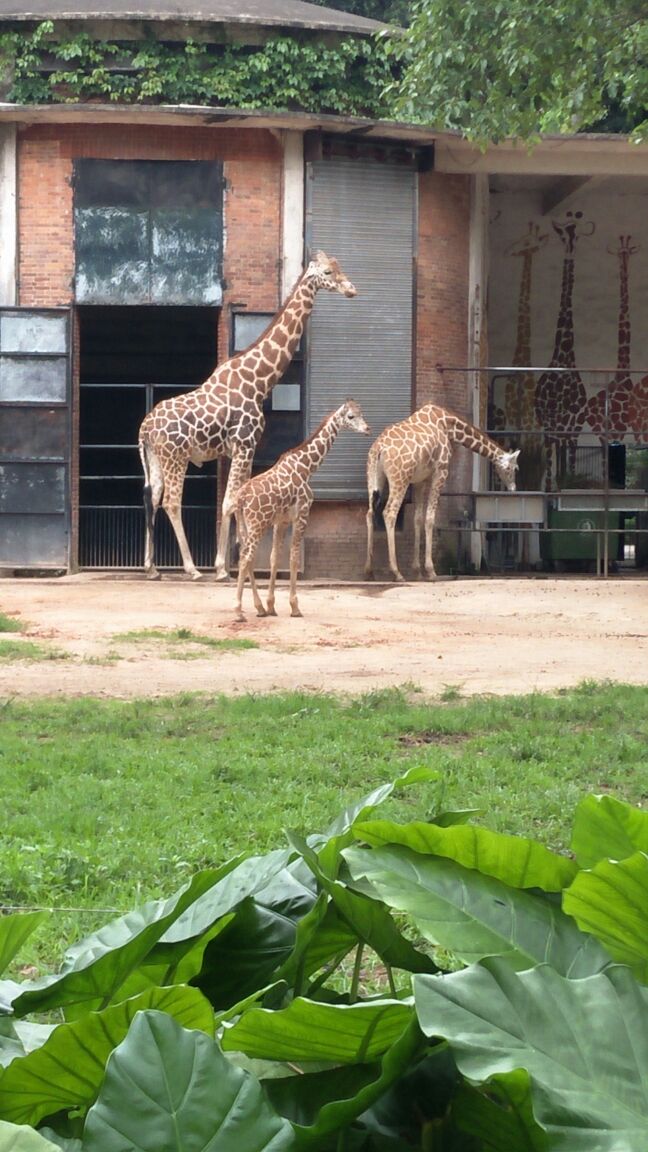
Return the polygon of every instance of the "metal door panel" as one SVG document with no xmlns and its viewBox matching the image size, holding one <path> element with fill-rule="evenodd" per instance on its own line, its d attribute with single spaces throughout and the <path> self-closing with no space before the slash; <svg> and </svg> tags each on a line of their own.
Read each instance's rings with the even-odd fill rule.
<svg viewBox="0 0 648 1152">
<path fill-rule="evenodd" d="M 16 311 L 0 314 L 0 347 L 4 353 L 24 353 L 37 352 L 41 354 L 66 354 L 66 345 L 67 321 L 65 316 L 59 315 L 35 314 L 29 311 L 25 312 Z"/>
<path fill-rule="evenodd" d="M 9 403 L 49 403 L 56 402 L 65 403 L 67 394 L 68 366 L 65 357 L 50 358 L 20 357 L 0 355 L 0 402 Z"/>
<path fill-rule="evenodd" d="M 0 519 L 0 565 L 5 567 L 24 568 L 33 568 L 66 567 L 68 562 L 68 547 L 67 532 L 61 516 L 33 515 L 2 515 Z"/>
<path fill-rule="evenodd" d="M 65 514 L 65 469 L 62 465 L 22 463 L 10 464 L 0 464 L 0 514 L 56 513 Z"/>
<path fill-rule="evenodd" d="M 309 249 L 322 249 L 337 258 L 359 293 L 350 301 L 320 292 L 309 326 L 308 397 L 308 428 L 311 432 L 327 414 L 348 397 L 358 400 L 375 436 L 387 425 L 410 415 L 411 407 L 417 173 L 412 166 L 366 159 L 331 159 L 310 164 L 308 177 Z M 337 499 L 367 495 L 365 474 L 368 440 L 343 432 L 313 479 L 313 487 L 318 496 Z"/>
<path fill-rule="evenodd" d="M 26 408 L 8 407 L 0 412 L 0 459 L 9 460 L 20 460 L 29 456 L 32 460 L 57 458 L 64 459 L 67 453 L 68 437 L 68 414 L 65 408 L 44 409 L 33 407 Z"/>
</svg>

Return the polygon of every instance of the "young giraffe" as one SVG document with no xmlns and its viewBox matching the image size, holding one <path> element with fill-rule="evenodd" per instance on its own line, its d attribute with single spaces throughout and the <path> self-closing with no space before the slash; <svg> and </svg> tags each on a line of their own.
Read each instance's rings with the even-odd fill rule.
<svg viewBox="0 0 648 1152">
<path fill-rule="evenodd" d="M 239 564 L 236 611 L 238 620 L 245 620 L 242 610 L 242 598 L 246 577 L 250 580 L 255 607 L 259 616 L 275 615 L 275 586 L 280 553 L 288 523 L 293 522 L 290 555 L 290 604 L 292 617 L 300 617 L 296 588 L 300 544 L 305 531 L 313 498 L 308 479 L 321 464 L 341 429 L 348 428 L 367 436 L 371 433 L 358 404 L 349 399 L 325 418 L 315 432 L 299 446 L 284 453 L 270 469 L 247 481 L 239 490 L 235 499 L 235 513 L 242 543 Z M 254 562 L 260 539 L 272 524 L 273 537 L 267 607 L 264 607 L 258 592 L 254 575 Z"/>
<path fill-rule="evenodd" d="M 242 483 L 250 476 L 254 454 L 264 428 L 263 403 L 287 368 L 297 348 L 319 288 L 351 298 L 358 292 L 334 259 L 319 251 L 307 267 L 279 312 L 253 345 L 218 366 L 201 386 L 188 393 L 158 403 L 145 418 L 139 432 L 139 450 L 145 477 L 144 499 L 146 522 L 145 572 L 150 579 L 159 577 L 154 562 L 154 522 L 161 503 L 174 529 L 186 573 L 195 580 L 202 577 L 194 564 L 182 524 L 181 505 L 185 474 L 190 461 L 199 466 L 220 456 L 231 457 L 231 466 L 223 501 L 216 562 L 216 580 L 227 579 L 226 556 L 234 498 Z"/>
<path fill-rule="evenodd" d="M 395 523 L 409 485 L 414 488 L 414 549 L 413 568 L 416 575 L 420 573 L 421 526 L 425 521 L 425 548 L 424 571 L 428 579 L 436 575 L 432 555 L 433 533 L 437 508 L 441 492 L 447 478 L 453 443 L 458 443 L 492 461 L 507 489 L 514 492 L 519 450 L 506 452 L 483 432 L 446 409 L 429 403 L 416 411 L 408 418 L 385 429 L 371 446 L 368 456 L 367 471 L 369 506 L 366 517 L 367 531 L 367 558 L 365 570 L 366 579 L 373 579 L 373 546 L 374 516 L 382 511 L 387 535 L 390 570 L 394 579 L 400 582 L 404 579 L 398 568 L 395 543 Z M 386 503 L 383 496 L 385 484 L 390 488 Z"/>
</svg>

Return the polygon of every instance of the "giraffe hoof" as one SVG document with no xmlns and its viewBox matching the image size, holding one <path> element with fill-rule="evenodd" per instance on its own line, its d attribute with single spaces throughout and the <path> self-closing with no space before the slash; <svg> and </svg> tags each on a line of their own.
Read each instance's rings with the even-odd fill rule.
<svg viewBox="0 0 648 1152">
<path fill-rule="evenodd" d="M 257 616 L 262 618 L 266 617 L 269 613 L 264 609 L 266 608 L 261 608 L 257 609 Z"/>
<path fill-rule="evenodd" d="M 392 578 L 394 582 L 400 583 L 404 583 L 405 579 L 400 572 L 395 572 L 397 573 L 392 573 Z"/>
<path fill-rule="evenodd" d="M 152 581 L 160 580 L 161 578 L 159 571 L 155 568 L 149 568 L 145 573 L 146 579 Z"/>
<path fill-rule="evenodd" d="M 267 609 L 265 615 L 275 617 L 277 616 L 277 612 L 275 608 L 273 607 Z"/>
<path fill-rule="evenodd" d="M 215 574 L 215 578 L 216 582 L 220 582 L 224 583 L 229 582 L 230 578 L 229 573 L 225 570 L 217 570 Z"/>
<path fill-rule="evenodd" d="M 291 609 L 291 617 L 298 618 L 302 618 L 303 616 L 302 612 L 298 608 L 295 608 Z"/>
<path fill-rule="evenodd" d="M 200 571 L 196 570 L 190 574 L 192 581 L 198 581 L 203 579 L 203 575 Z"/>
<path fill-rule="evenodd" d="M 374 575 L 373 570 L 369 569 L 365 569 L 364 577 L 366 581 L 373 581 L 374 579 Z"/>
<path fill-rule="evenodd" d="M 235 621 L 241 623 L 245 623 L 246 619 L 245 615 L 241 610 L 237 610 L 235 614 Z"/>
</svg>

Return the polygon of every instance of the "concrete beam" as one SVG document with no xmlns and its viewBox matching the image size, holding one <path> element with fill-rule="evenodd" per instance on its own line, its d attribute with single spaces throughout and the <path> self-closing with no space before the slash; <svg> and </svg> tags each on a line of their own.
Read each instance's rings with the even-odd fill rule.
<svg viewBox="0 0 648 1152">
<path fill-rule="evenodd" d="M 300 131 L 284 131 L 283 136 L 283 171 L 282 175 L 283 191 L 282 218 L 282 273 L 281 278 L 282 300 L 286 299 L 303 270 L 304 242 L 304 168 L 303 135 Z"/>
</svg>

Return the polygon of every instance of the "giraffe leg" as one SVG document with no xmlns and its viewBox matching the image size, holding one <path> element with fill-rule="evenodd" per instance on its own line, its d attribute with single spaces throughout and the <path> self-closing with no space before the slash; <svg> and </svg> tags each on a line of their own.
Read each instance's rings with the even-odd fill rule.
<svg viewBox="0 0 648 1152">
<path fill-rule="evenodd" d="M 246 577 L 249 579 L 256 611 L 259 616 L 266 616 L 266 611 L 259 594 L 254 573 L 254 564 L 260 536 L 249 532 L 242 550 L 239 562 L 239 570 L 237 584 L 237 599 L 235 608 L 237 621 L 245 621 L 245 616 L 242 610 L 242 598 Z"/>
<path fill-rule="evenodd" d="M 271 557 L 271 566 L 270 579 L 268 588 L 267 607 L 267 615 L 276 616 L 275 601 L 275 589 L 278 565 L 287 527 L 286 521 L 282 519 L 275 522 L 273 530 L 273 539 Z"/>
<path fill-rule="evenodd" d="M 182 468 L 178 467 L 174 476 L 166 479 L 162 501 L 162 505 L 172 525 L 180 551 L 185 572 L 194 580 L 202 579 L 202 575 L 195 566 L 184 530 L 181 511 L 182 493 L 187 464 L 185 461 Z"/>
<path fill-rule="evenodd" d="M 390 571 L 394 580 L 402 583 L 404 579 L 398 567 L 395 540 L 395 528 L 397 517 L 408 487 L 407 483 L 390 481 L 390 493 L 383 514 L 387 537 L 389 562 Z"/>
<path fill-rule="evenodd" d="M 234 505 L 235 497 L 242 484 L 248 479 L 251 473 L 254 445 L 252 451 L 244 450 L 235 451 L 232 459 L 221 512 L 221 521 L 218 539 L 215 576 L 217 581 L 224 581 L 229 578 L 228 567 L 228 550 L 230 527 L 230 523 L 234 513 Z"/>
<path fill-rule="evenodd" d="M 301 541 L 304 535 L 308 521 L 312 499 L 308 504 L 299 508 L 293 524 L 290 554 L 290 589 L 289 598 L 292 617 L 301 617 L 302 613 L 299 608 L 297 594 L 297 578 L 299 562 Z"/>
<path fill-rule="evenodd" d="M 425 555 L 424 568 L 425 576 L 429 579 L 433 579 L 436 575 L 432 552 L 435 522 L 437 509 L 441 492 L 447 479 L 448 468 L 439 468 L 432 478 L 429 487 L 427 505 L 425 515 Z"/>
<path fill-rule="evenodd" d="M 413 559 L 412 565 L 415 576 L 419 578 L 421 569 L 420 560 L 420 554 L 422 530 L 424 520 L 425 500 L 427 494 L 425 482 L 414 485 L 414 536 Z"/>
</svg>

